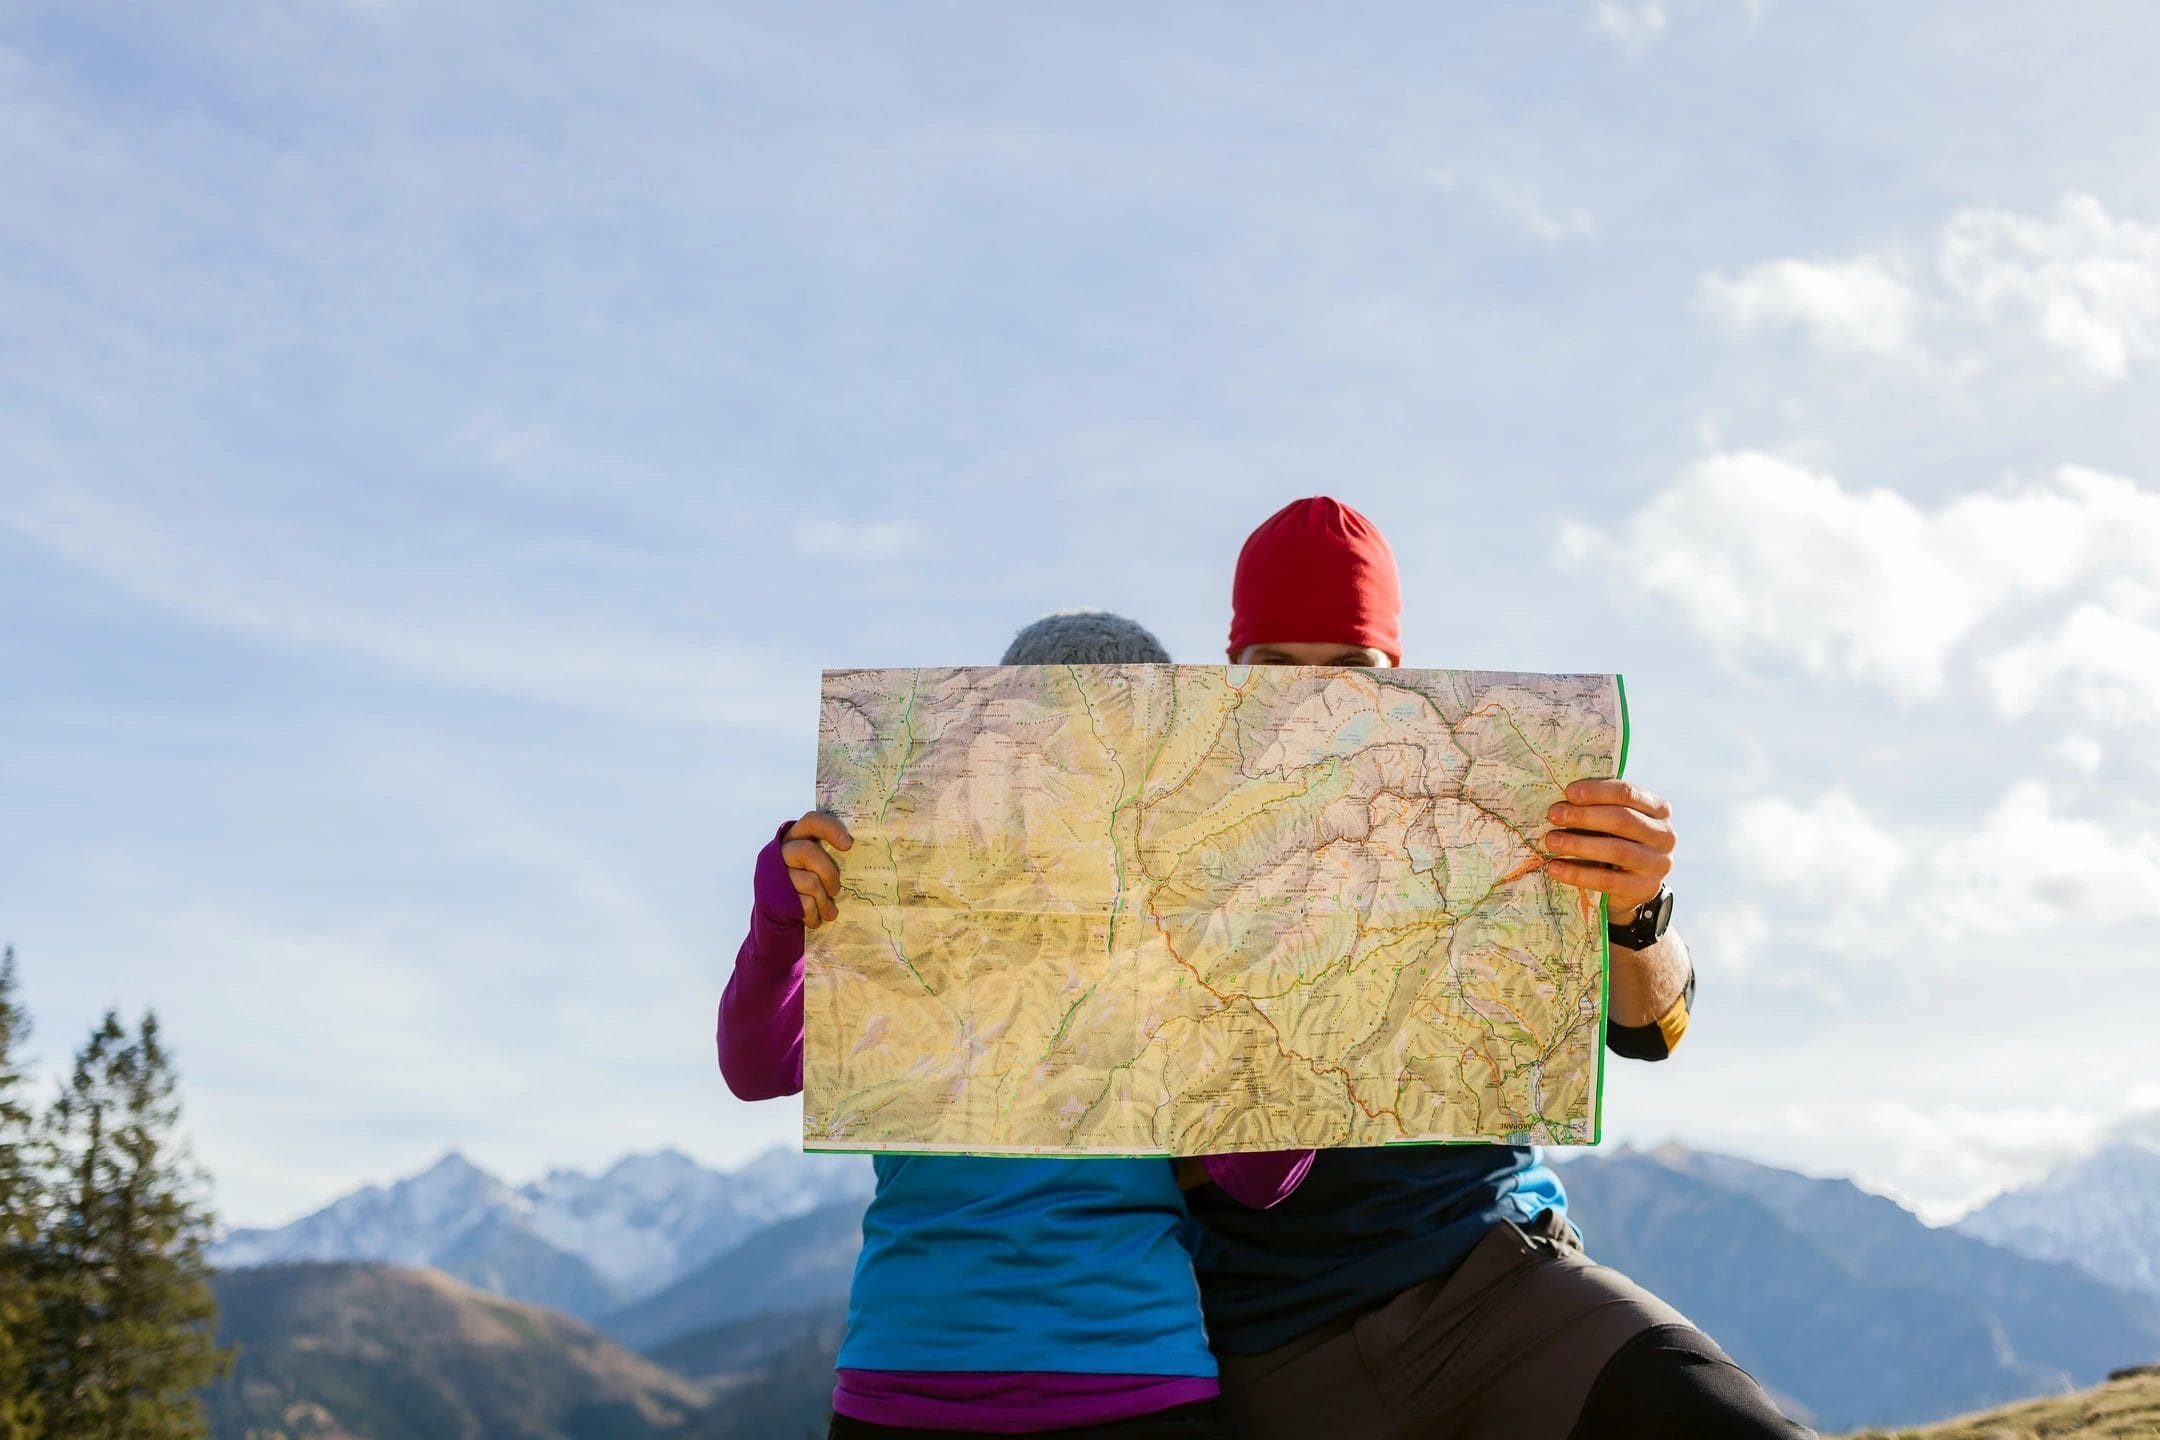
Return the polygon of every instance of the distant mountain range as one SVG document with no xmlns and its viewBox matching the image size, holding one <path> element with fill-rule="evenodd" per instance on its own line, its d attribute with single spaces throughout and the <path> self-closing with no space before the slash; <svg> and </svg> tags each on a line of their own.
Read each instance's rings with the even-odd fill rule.
<svg viewBox="0 0 2160 1440">
<path fill-rule="evenodd" d="M 862 1202 L 842 1201 L 770 1225 L 653 1296 L 601 1317 L 597 1323 L 606 1333 L 635 1348 L 650 1349 L 721 1326 L 770 1313 L 819 1307 L 844 1308 L 861 1242 Z"/>
<path fill-rule="evenodd" d="M 430 1263 L 475 1287 L 374 1266 L 281 1264 L 219 1276 L 228 1329 L 260 1334 L 222 1394 L 220 1416 L 247 1414 L 257 1436 L 319 1432 L 257 1423 L 274 1408 L 390 1405 L 385 1387 L 409 1394 L 407 1408 L 501 1394 L 481 1371 L 523 1374 L 535 1345 L 566 1367 L 561 1390 L 535 1390 L 532 1404 L 557 1417 L 410 1433 L 733 1440 L 819 1434 L 870 1180 L 866 1163 L 777 1151 L 726 1174 L 669 1153 L 631 1158 L 598 1178 L 563 1172 L 515 1190 L 455 1156 L 396 1186 L 363 1190 L 281 1230 L 234 1233 L 217 1248 L 225 1267 L 338 1250 L 340 1259 Z M 1841 1180 L 1816 1179 L 1743 1160 L 1673 1148 L 1582 1155 L 1561 1171 L 1591 1254 L 1640 1280 L 1703 1326 L 1799 1415 L 1827 1429 L 1909 1424 L 2099 1382 L 2112 1369 L 2160 1359 L 2160 1304 L 2065 1260 L 2018 1253 L 1960 1229 L 1932 1229 L 1894 1203 Z M 2139 1156 L 2102 1156 L 1988 1210 L 2017 1219 L 2022 1245 L 2056 1244 L 2074 1259 L 2093 1250 L 2092 1218 L 2156 1193 Z M 531 1300 L 557 1293 L 581 1305 L 586 1324 L 490 1299 L 484 1291 Z M 250 1433 L 219 1419 L 220 1437 Z M 425 1304 L 411 1287 L 438 1285 Z"/>
<path fill-rule="evenodd" d="M 810 1157 L 784 1148 L 771 1150 L 733 1171 L 714 1171 L 672 1149 L 628 1157 L 597 1177 L 566 1169 L 514 1188 L 453 1151 L 422 1173 L 386 1187 L 370 1185 L 282 1228 L 234 1230 L 212 1246 L 210 1263 L 222 1269 L 296 1261 L 367 1261 L 431 1267 L 483 1289 L 590 1319 L 665 1288 L 766 1226 L 836 1202 L 861 1208 L 874 1186 L 869 1164 L 858 1157 Z"/>
<path fill-rule="evenodd" d="M 1965 1234 L 2037 1259 L 2067 1262 L 2102 1280 L 2160 1297 L 2160 1148 L 2123 1140 L 2067 1163 L 2035 1185 L 1999 1196 L 1961 1221 L 1956 1228 Z"/>
<path fill-rule="evenodd" d="M 1905 1425 L 2097 1383 L 2116 1368 L 2160 1358 L 2160 1310 L 2146 1297 L 2106 1285 L 2072 1266 L 2026 1258 L 1951 1230 L 1930 1228 L 1895 1203 L 1841 1180 L 1815 1179 L 1742 1160 L 1670 1148 L 1584 1157 L 1560 1171 L 1590 1255 L 1621 1270 L 1680 1309 L 1802 1416 L 1828 1428 Z"/>
</svg>

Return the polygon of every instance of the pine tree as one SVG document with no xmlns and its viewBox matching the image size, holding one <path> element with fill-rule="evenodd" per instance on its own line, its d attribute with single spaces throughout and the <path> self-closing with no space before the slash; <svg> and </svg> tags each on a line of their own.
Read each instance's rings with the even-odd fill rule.
<svg viewBox="0 0 2160 1440">
<path fill-rule="evenodd" d="M 47 1126 L 57 1167 L 64 1171 L 47 1236 L 45 1404 L 52 1433 L 89 1440 L 189 1440 L 207 1433 L 198 1393 L 230 1363 L 214 1342 L 215 1307 L 204 1257 L 211 1221 L 194 1197 L 195 1177 L 177 1147 L 175 1081 L 154 1014 L 146 1018 L 133 1041 L 110 1012 L 82 1051 Z"/>
<path fill-rule="evenodd" d="M 0 1440 L 38 1440 L 46 1433 L 34 1374 L 36 1358 L 41 1347 L 39 1241 L 44 1195 L 31 1145 L 33 1115 L 23 1093 L 26 1083 L 18 1050 L 31 1031 L 28 1016 L 15 999 L 16 963 L 12 946 L 0 953 Z"/>
</svg>

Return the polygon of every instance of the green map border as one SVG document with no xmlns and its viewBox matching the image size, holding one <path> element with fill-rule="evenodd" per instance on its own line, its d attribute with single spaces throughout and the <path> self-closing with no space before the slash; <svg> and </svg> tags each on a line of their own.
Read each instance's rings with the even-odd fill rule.
<svg viewBox="0 0 2160 1440">
<path fill-rule="evenodd" d="M 1603 953 L 1600 1023 L 1595 1052 L 1598 1079 L 1593 1111 L 1591 1147 L 1602 1145 L 1603 1093 L 1608 1065 L 1607 1032 L 1609 1024 L 1611 953 L 1609 922 L 1609 896 L 1600 893 L 1600 942 Z M 1615 779 L 1624 777 L 1629 753 L 1632 728 L 1624 675 L 1616 671 L 1613 677 L 1618 699 L 1620 737 Z"/>
<path fill-rule="evenodd" d="M 1093 1150 L 1073 1153 L 1053 1146 L 1029 1150 L 956 1150 L 939 1147 L 860 1147 L 813 1143 L 806 1137 L 801 1141 L 804 1154 L 891 1156 L 941 1156 L 953 1158 L 1103 1160 L 1168 1159 L 1188 1158 L 1174 1152 Z M 1591 1137 L 1585 1149 L 1602 1145 L 1603 1095 L 1607 1066 L 1607 1028 L 1609 1024 L 1611 948 L 1609 926 L 1609 896 L 1599 893 L 1599 933 L 1602 957 L 1599 1029 L 1594 1054 L 1597 1073 Z M 1630 747 L 1631 727 L 1624 675 L 1613 673 L 1618 703 L 1619 749 L 1614 778 L 1623 778 Z M 1511 1140 L 1475 1139 L 1405 1139 L 1384 1142 L 1381 1148 L 1510 1144 Z M 807 1102 L 805 1092 L 797 1094 L 798 1101 Z"/>
</svg>

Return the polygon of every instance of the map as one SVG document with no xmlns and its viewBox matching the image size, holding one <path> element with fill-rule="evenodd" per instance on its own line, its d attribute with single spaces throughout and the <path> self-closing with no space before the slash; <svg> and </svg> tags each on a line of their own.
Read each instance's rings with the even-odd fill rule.
<svg viewBox="0 0 2160 1440">
<path fill-rule="evenodd" d="M 1023 1155 L 1177 1155 L 1408 1142 L 1594 1143 L 1598 1135 L 1607 952 L 1599 897 L 1550 879 L 1536 843 L 1565 784 L 1620 773 L 1628 729 L 1620 677 L 1391 669 L 1139 665 L 829 671 L 823 678 L 817 800 L 851 829 L 837 920 L 811 931 L 806 959 L 804 1135 L 806 1149 Z"/>
</svg>

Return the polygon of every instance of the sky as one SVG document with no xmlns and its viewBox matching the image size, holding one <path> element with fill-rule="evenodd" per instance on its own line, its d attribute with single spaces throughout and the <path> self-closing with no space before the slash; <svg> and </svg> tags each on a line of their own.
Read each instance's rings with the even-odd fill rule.
<svg viewBox="0 0 2160 1440">
<path fill-rule="evenodd" d="M 1611 1141 L 1691 1143 L 1859 1181 L 1943 1219 L 2115 1134 L 2159 1133 L 2160 809 L 2160 14 L 2149 5 L 1674 0 L 1320 11 L 1292 4 L 1040 7 L 229 0 L 212 27 L 192 8 L 0 0 L 0 936 L 17 947 L 39 1066 L 55 1075 L 106 1006 L 157 1011 L 179 1058 L 190 1138 L 228 1223 L 277 1223 L 456 1148 L 512 1179 L 668 1144 L 723 1165 L 795 1134 L 796 1109 L 729 1098 L 712 1065 L 713 1008 L 745 926 L 755 850 L 811 801 L 819 669 L 992 662 L 1019 625 L 1058 607 L 1106 606 L 1143 620 L 1183 662 L 1220 660 L 1237 545 L 1288 499 L 1332 493 L 1380 523 L 1402 562 L 1411 664 L 1626 674 L 1635 726 L 1629 774 L 1671 799 L 1681 843 L 1672 887 L 1701 975 L 1694 1029 L 1672 1063 L 1612 1066 L 1604 1106 Z"/>
</svg>

